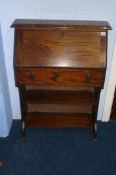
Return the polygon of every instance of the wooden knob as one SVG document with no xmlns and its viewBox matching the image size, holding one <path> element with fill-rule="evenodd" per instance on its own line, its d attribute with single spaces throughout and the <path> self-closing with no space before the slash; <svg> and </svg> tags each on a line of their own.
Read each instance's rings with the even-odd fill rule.
<svg viewBox="0 0 116 175">
<path fill-rule="evenodd" d="M 30 74 L 30 78 L 33 82 L 35 79 L 35 74 L 36 76 L 35 72 L 31 72 Z"/>
<path fill-rule="evenodd" d="M 86 81 L 89 82 L 91 81 L 91 76 L 89 72 L 86 72 L 85 77 Z"/>
</svg>

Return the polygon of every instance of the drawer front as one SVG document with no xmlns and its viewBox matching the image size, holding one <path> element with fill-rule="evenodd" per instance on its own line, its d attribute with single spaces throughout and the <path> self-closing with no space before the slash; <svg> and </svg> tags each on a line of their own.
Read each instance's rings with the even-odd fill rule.
<svg viewBox="0 0 116 175">
<path fill-rule="evenodd" d="M 105 70 L 89 69 L 70 69 L 46 68 L 18 68 L 16 71 L 16 77 L 17 85 L 22 84 L 27 85 L 31 85 L 50 86 L 59 86 L 76 87 L 102 87 L 104 82 L 105 74 Z"/>
</svg>

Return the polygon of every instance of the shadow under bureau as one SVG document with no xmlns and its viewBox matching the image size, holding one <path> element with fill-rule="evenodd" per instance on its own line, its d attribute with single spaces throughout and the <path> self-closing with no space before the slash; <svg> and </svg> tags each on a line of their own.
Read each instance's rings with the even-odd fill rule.
<svg viewBox="0 0 116 175">
<path fill-rule="evenodd" d="M 93 130 L 94 138 L 96 138 L 96 132 L 97 128 L 96 123 L 97 111 L 100 92 L 103 87 L 105 77 L 107 57 L 107 34 L 109 29 L 112 29 L 106 21 L 84 21 L 62 20 L 40 20 L 16 19 L 12 25 L 15 29 L 14 56 L 14 68 L 16 85 L 19 90 L 21 109 L 22 132 L 24 136 L 26 128 L 31 127 L 54 128 L 74 128 L 78 127 L 85 128 L 90 128 Z"/>
</svg>

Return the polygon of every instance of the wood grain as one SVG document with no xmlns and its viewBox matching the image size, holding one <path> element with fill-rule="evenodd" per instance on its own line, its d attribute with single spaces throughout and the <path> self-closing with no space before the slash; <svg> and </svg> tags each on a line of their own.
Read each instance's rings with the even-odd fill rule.
<svg viewBox="0 0 116 175">
<path fill-rule="evenodd" d="M 17 47 L 18 49 L 16 65 L 18 66 L 33 67 L 66 67 L 91 68 L 97 68 L 104 67 L 106 63 L 102 61 L 101 52 L 100 47 L 101 49 L 101 36 L 100 32 L 82 32 L 63 30 L 62 31 L 56 30 L 40 30 L 39 32 L 37 31 L 20 31 L 21 34 L 22 32 L 22 39 L 20 33 L 20 37 L 18 40 Z"/>
</svg>

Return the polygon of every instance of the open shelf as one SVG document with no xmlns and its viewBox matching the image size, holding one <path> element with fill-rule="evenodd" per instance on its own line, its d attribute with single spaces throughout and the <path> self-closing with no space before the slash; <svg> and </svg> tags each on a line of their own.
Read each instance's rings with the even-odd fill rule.
<svg viewBox="0 0 116 175">
<path fill-rule="evenodd" d="M 26 117 L 25 118 L 26 127 L 31 127 L 48 128 L 78 128 L 76 127 L 83 128 L 92 128 L 93 126 L 93 118 L 91 114 L 81 114 L 77 113 L 79 114 L 73 113 L 74 114 L 64 113 L 40 113 L 34 112 L 32 113 L 28 113 Z"/>
<path fill-rule="evenodd" d="M 80 90 L 80 89 L 75 91 L 67 90 L 68 91 L 60 90 L 40 90 L 34 89 L 36 90 L 26 90 L 26 97 L 25 95 L 26 100 L 28 103 L 41 104 L 69 104 L 86 105 L 95 105 L 97 102 L 97 98 L 95 96 L 95 92 L 91 90 Z"/>
<path fill-rule="evenodd" d="M 97 100 L 96 95 L 93 89 L 83 88 L 79 88 L 73 91 L 68 89 L 68 90 L 50 90 L 43 89 L 45 90 L 37 89 L 29 89 L 25 90 L 25 100 L 27 104 L 27 112 L 36 112 L 43 113 L 41 112 L 56 113 L 91 113 L 92 109 L 92 106 L 97 104 Z"/>
</svg>

